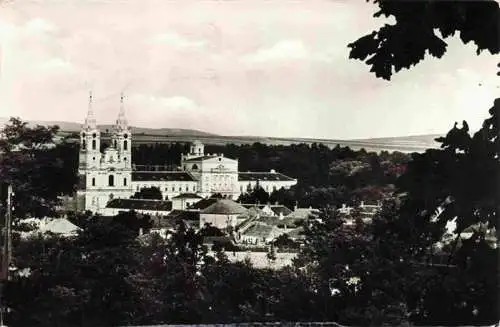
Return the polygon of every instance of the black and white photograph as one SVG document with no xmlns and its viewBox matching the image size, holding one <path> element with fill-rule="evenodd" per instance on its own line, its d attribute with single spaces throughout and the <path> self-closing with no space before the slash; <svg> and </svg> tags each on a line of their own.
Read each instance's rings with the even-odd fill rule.
<svg viewBox="0 0 500 327">
<path fill-rule="evenodd" d="M 500 0 L 4 0 L 0 2 L 0 327 L 165 327 L 170 326 L 293 327 L 431 326 L 500 327 L 500 267 L 499 236 L 500 186 Z"/>
</svg>

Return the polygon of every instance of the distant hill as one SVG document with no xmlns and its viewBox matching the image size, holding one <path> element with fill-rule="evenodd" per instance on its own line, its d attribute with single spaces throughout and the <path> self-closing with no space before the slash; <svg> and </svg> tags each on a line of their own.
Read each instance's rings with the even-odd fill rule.
<svg viewBox="0 0 500 327">
<path fill-rule="evenodd" d="M 245 144 L 252 144 L 258 142 L 270 145 L 286 145 L 302 143 L 310 144 L 315 143 L 321 143 L 328 147 L 332 148 L 338 145 L 343 146 L 348 146 L 355 151 L 363 148 L 368 151 L 380 152 L 381 151 L 422 152 L 429 148 L 435 148 L 439 145 L 434 139 L 440 136 L 439 134 L 433 134 L 410 136 L 377 138 L 350 140 L 322 139 L 304 138 L 287 138 L 252 136 L 224 136 L 191 129 L 185 129 L 163 128 L 158 129 L 138 127 L 131 127 L 134 134 L 134 144 L 164 143 L 179 142 L 191 142 L 195 140 L 199 140 L 204 143 L 217 145 L 234 144 L 238 145 Z M 81 123 L 68 122 L 62 121 L 28 121 L 29 124 L 36 125 L 60 125 L 61 131 L 66 134 L 79 132 L 81 128 Z M 103 133 L 107 130 L 111 131 L 113 125 L 98 125 Z M 0 124 L 2 125 L 9 119 L 5 118 L 0 118 Z"/>
<path fill-rule="evenodd" d="M 132 126 L 132 132 L 137 134 L 158 135 L 170 135 L 181 136 L 185 135 L 192 136 L 217 136 L 214 134 L 205 132 L 197 130 L 187 129 L 162 128 L 158 129 L 137 127 Z M 58 125 L 62 131 L 67 133 L 80 132 L 82 123 L 69 122 L 65 121 L 27 121 L 31 125 L 41 125 L 45 126 L 54 125 Z M 113 125 L 109 124 L 99 125 L 101 131 L 111 130 Z M 3 125 L 10 119 L 8 118 L 0 118 L 0 124 Z"/>
</svg>

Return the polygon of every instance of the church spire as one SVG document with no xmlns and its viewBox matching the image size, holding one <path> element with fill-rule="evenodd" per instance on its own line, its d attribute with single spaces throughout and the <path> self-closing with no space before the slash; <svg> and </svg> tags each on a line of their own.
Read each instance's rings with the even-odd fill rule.
<svg viewBox="0 0 500 327">
<path fill-rule="evenodd" d="M 124 95 L 122 91 L 120 98 L 120 108 L 117 120 L 116 121 L 116 129 L 119 130 L 127 130 L 128 128 L 128 123 L 125 115 L 124 102 Z"/>
<path fill-rule="evenodd" d="M 84 127 L 88 129 L 95 129 L 97 128 L 97 124 L 96 117 L 95 119 L 92 103 L 93 105 L 93 100 L 92 91 L 90 91 L 89 94 L 89 99 L 87 116 L 85 120 L 85 122 Z"/>
</svg>

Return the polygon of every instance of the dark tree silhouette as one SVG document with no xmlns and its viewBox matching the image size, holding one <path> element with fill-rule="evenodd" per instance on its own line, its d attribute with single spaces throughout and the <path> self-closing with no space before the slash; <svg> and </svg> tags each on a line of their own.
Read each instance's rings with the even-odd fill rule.
<svg viewBox="0 0 500 327">
<path fill-rule="evenodd" d="M 142 188 L 131 197 L 133 199 L 142 199 L 157 200 L 161 200 L 163 199 L 162 194 L 159 188 L 157 187 L 148 187 L 146 188 Z"/>
<path fill-rule="evenodd" d="M 39 126 L 32 127 L 18 118 L 11 118 L 2 131 L 3 137 L 0 141 L 0 179 L 3 183 L 12 184 L 16 203 L 14 217 L 21 218 L 30 215 L 38 218 L 53 212 L 54 207 L 58 202 L 58 196 L 64 194 L 71 194 L 75 186 L 76 178 L 75 174 L 77 158 L 71 155 L 74 151 L 71 146 L 64 143 L 56 143 L 56 137 L 59 130 L 58 126 Z"/>
<path fill-rule="evenodd" d="M 417 64 L 428 54 L 440 58 L 445 54 L 447 45 L 445 39 L 458 33 L 462 42 L 466 44 L 472 42 L 476 45 L 477 53 L 487 50 L 492 54 L 498 54 L 500 47 L 500 11 L 499 2 L 492 0 L 465 0 L 461 1 L 439 0 L 402 1 L 396 0 L 373 0 L 379 8 L 374 17 L 385 16 L 394 18 L 397 23 L 390 25 L 388 24 L 348 45 L 351 49 L 350 58 L 362 60 L 371 67 L 370 71 L 378 77 L 389 80 L 394 73 Z"/>
</svg>

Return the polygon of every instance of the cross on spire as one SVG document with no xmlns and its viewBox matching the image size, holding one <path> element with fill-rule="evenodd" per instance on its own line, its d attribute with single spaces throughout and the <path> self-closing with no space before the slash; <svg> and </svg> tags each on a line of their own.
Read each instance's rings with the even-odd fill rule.
<svg viewBox="0 0 500 327">
<path fill-rule="evenodd" d="M 93 106 L 92 108 L 93 100 L 92 91 L 89 91 L 89 98 L 88 107 L 87 118 L 86 116 L 84 127 L 90 129 L 94 129 L 97 127 L 97 123 L 96 119 L 94 115 Z"/>
<path fill-rule="evenodd" d="M 124 102 L 124 95 L 123 90 L 120 95 L 120 108 L 117 120 L 116 121 L 116 129 L 119 130 L 124 130 L 128 129 L 128 123 L 126 119 L 125 113 Z"/>
</svg>

